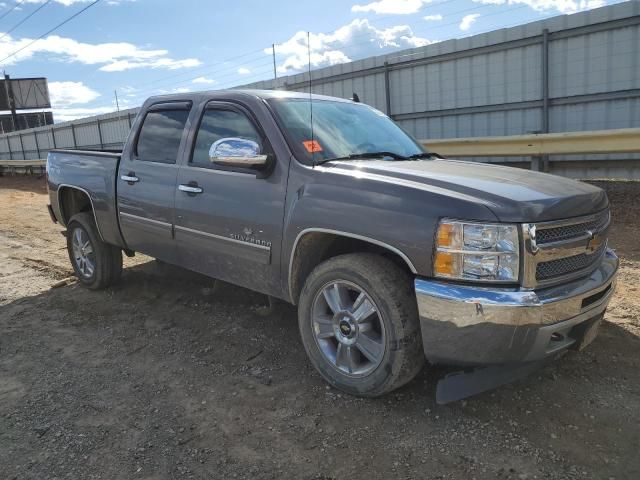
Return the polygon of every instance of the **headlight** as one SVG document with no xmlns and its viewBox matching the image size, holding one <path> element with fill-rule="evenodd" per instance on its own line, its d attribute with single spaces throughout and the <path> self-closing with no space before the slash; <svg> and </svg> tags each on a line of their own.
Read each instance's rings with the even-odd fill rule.
<svg viewBox="0 0 640 480">
<path fill-rule="evenodd" d="M 436 249 L 434 263 L 434 275 L 438 277 L 478 281 L 490 281 L 517 282 L 519 273 L 519 247 L 517 225 L 486 224 L 478 224 L 444 220 L 439 224 L 436 242 Z"/>
</svg>

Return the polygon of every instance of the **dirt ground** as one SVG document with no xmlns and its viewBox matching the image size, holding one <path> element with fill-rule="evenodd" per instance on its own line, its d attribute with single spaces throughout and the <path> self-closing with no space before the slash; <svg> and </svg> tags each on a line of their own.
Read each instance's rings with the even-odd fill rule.
<svg viewBox="0 0 640 480">
<path fill-rule="evenodd" d="M 222 284 L 214 289 L 210 280 L 175 269 L 163 268 L 146 258 L 127 259 L 123 280 L 116 288 L 92 293 L 74 284 L 50 288 L 72 274 L 59 226 L 51 224 L 45 207 L 47 199 L 43 177 L 0 177 L 0 479 L 242 479 L 566 479 L 640 479 L 640 222 L 640 184 L 604 182 L 613 204 L 615 225 L 610 241 L 622 259 L 618 289 L 598 338 L 583 353 L 572 352 L 529 378 L 467 400 L 443 406 L 435 405 L 435 382 L 443 370 L 426 370 L 411 384 L 389 396 L 375 400 L 356 399 L 328 388 L 307 361 L 298 334 L 294 308 L 267 317 L 257 314 L 265 298 L 240 288 Z"/>
</svg>

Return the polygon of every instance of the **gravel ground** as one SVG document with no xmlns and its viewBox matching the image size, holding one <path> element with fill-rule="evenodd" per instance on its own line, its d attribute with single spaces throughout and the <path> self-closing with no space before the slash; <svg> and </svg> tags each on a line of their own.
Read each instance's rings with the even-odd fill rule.
<svg viewBox="0 0 640 480">
<path fill-rule="evenodd" d="M 454 404 L 439 406 L 434 402 L 435 383 L 442 369 L 425 370 L 413 383 L 382 399 L 368 400 L 349 397 L 327 387 L 307 362 L 298 334 L 294 308 L 267 316 L 260 315 L 263 296 L 176 269 L 161 266 L 145 257 L 127 259 L 123 281 L 115 288 L 92 293 L 72 283 L 59 282 L 72 275 L 59 227 L 51 223 L 46 212 L 46 195 L 43 178 L 0 178 L 0 479 L 154 479 L 177 478 L 326 479 L 458 479 L 630 479 L 640 478 L 640 297 L 640 245 L 637 241 L 640 185 L 632 183 L 601 183 L 610 192 L 615 220 L 611 241 L 622 259 L 619 287 L 597 340 L 582 353 L 572 352 L 529 378 Z"/>
</svg>

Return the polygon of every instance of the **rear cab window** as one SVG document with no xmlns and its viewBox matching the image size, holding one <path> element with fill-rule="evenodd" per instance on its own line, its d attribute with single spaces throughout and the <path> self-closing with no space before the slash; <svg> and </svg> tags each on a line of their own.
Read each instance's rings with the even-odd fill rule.
<svg viewBox="0 0 640 480">
<path fill-rule="evenodd" d="M 190 105 L 182 104 L 183 108 L 179 106 L 161 105 L 154 106 L 146 114 L 138 137 L 135 152 L 137 160 L 169 164 L 175 164 L 186 124 L 190 111 Z"/>
</svg>

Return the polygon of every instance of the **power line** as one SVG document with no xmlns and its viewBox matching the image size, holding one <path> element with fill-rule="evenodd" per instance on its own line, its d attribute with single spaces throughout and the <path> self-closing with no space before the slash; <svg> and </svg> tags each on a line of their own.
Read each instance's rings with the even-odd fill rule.
<svg viewBox="0 0 640 480">
<path fill-rule="evenodd" d="M 29 47 L 46 36 L 52 33 L 84 12 L 101 1 L 102 0 L 94 0 L 94 1 L 74 14 L 64 20 L 52 28 L 24 46 L 5 57 L 0 59 L 0 63 L 4 63 L 8 59 Z"/>
<path fill-rule="evenodd" d="M 50 3 L 51 3 L 52 0 L 47 0 L 46 2 L 41 5 L 35 10 L 28 15 L 22 20 L 8 30 L 0 36 L 0 40 L 7 36 L 8 35 L 18 28 L 43 8 Z"/>
<path fill-rule="evenodd" d="M 234 60 L 258 53 L 263 53 L 263 49 L 259 49 L 236 56 L 210 63 L 201 65 L 186 72 L 177 73 L 148 82 L 142 85 L 151 85 L 170 79 L 192 74 L 195 72 L 200 72 L 199 75 L 208 72 L 212 66 L 228 63 Z M 231 68 L 236 68 L 239 66 L 250 64 L 251 62 L 237 64 Z M 259 58 L 255 58 L 253 61 L 257 61 L 266 57 L 262 54 Z"/>
<path fill-rule="evenodd" d="M 6 12 L 4 14 L 0 15 L 0 20 L 1 20 L 11 13 L 14 10 L 23 3 L 24 0 L 20 0 L 16 2 L 13 7 Z"/>
<path fill-rule="evenodd" d="M 251 62 L 240 63 L 228 68 L 216 70 L 219 72 L 230 72 L 223 75 L 215 75 L 215 84 L 211 84 L 216 88 L 220 87 L 219 83 L 220 79 L 238 75 L 235 70 L 240 66 L 249 65 L 253 68 L 266 66 L 271 64 L 271 60 L 266 55 L 264 59 L 256 59 Z M 197 78 L 202 75 L 202 71 L 198 76 L 185 79 L 177 82 L 165 83 L 150 88 L 146 88 L 149 84 L 138 85 L 137 89 L 136 96 L 141 96 L 147 92 L 153 92 L 167 88 L 186 84 L 187 83 L 191 83 Z M 245 79 L 252 78 L 253 76 L 249 77 L 241 77 Z M 190 74 L 193 72 L 187 72 Z"/>
</svg>

